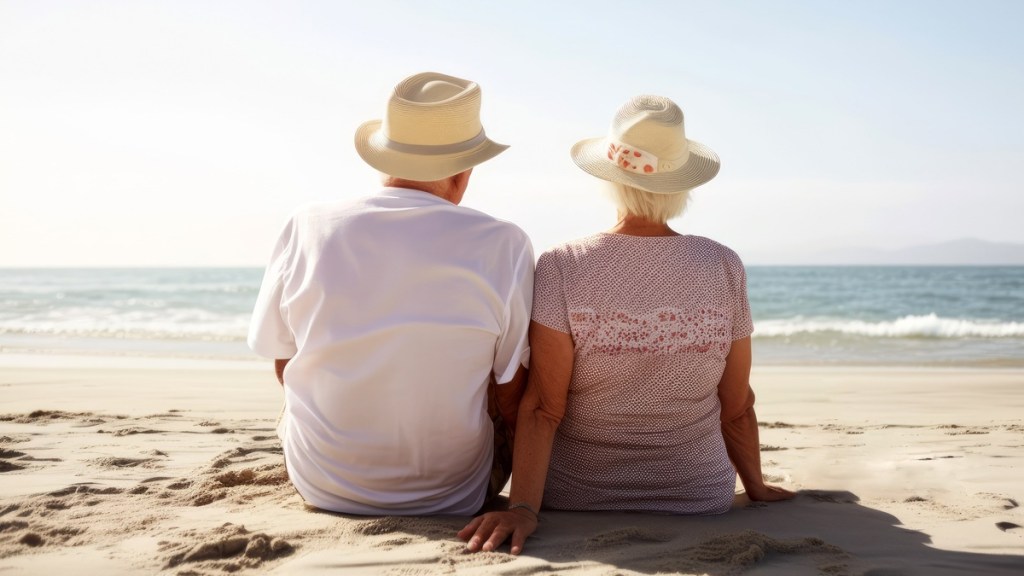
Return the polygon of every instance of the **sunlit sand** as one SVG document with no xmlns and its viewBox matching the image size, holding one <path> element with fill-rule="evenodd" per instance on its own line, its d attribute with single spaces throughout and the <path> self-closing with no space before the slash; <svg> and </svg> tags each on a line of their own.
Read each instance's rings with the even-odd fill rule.
<svg viewBox="0 0 1024 576">
<path fill-rule="evenodd" d="M 1024 568 L 1024 527 L 1020 473 L 1024 463 L 1024 370 L 1005 370 L 771 367 L 755 370 L 764 469 L 771 482 L 804 491 L 794 502 L 752 506 L 739 494 L 735 510 L 718 517 L 677 517 L 642 514 L 544 512 L 541 526 L 520 558 L 500 552 L 466 555 L 455 535 L 465 517 L 363 518 L 324 513 L 307 508 L 288 483 L 274 426 L 282 395 L 268 367 L 259 363 L 135 358 L 123 359 L 36 355 L 0 356 L 4 403 L 0 423 L 0 573 L 150 574 L 162 570 L 178 574 L 262 573 L 455 574 L 522 574 L 561 571 L 578 574 L 733 574 L 756 568 L 756 574 L 860 574 L 873 569 L 893 574 L 1019 574 Z"/>
</svg>

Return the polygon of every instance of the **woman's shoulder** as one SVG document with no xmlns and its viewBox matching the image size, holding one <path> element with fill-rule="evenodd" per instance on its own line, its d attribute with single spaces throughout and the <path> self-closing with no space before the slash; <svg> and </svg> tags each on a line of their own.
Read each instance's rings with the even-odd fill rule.
<svg viewBox="0 0 1024 576">
<path fill-rule="evenodd" d="M 723 263 L 729 266 L 742 266 L 742 262 L 738 254 L 726 245 L 707 237 L 696 235 L 689 235 L 654 237 L 644 237 L 607 233 L 600 233 L 568 241 L 551 247 L 540 255 L 540 259 L 546 262 L 566 264 L 591 259 L 614 258 L 622 257 L 624 253 L 639 255 L 652 251 L 663 255 L 666 249 L 671 253 L 673 247 L 693 259 L 707 263 Z"/>
<path fill-rule="evenodd" d="M 681 236 L 689 245 L 689 249 L 698 254 L 702 254 L 711 259 L 721 261 L 730 264 L 742 264 L 740 257 L 734 250 L 724 244 L 704 236 L 690 235 Z"/>
<path fill-rule="evenodd" d="M 575 239 L 557 244 L 542 252 L 539 259 L 549 261 L 555 261 L 576 260 L 585 256 L 601 246 L 602 234 L 597 234 Z"/>
</svg>

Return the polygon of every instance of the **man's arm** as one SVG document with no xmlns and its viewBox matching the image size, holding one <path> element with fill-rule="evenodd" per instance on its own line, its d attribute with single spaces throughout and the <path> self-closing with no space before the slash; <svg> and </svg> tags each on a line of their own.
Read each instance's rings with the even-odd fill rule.
<svg viewBox="0 0 1024 576">
<path fill-rule="evenodd" d="M 276 375 L 279 382 L 283 387 L 284 384 L 284 372 L 287 365 L 290 359 L 276 359 L 274 365 Z"/>
</svg>

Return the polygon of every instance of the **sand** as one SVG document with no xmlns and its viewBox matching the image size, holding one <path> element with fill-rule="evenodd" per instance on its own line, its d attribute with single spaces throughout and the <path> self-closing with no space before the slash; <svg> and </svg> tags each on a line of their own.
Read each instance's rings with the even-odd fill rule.
<svg viewBox="0 0 1024 576">
<path fill-rule="evenodd" d="M 765 473 L 769 480 L 801 492 L 795 501 L 770 505 L 751 504 L 740 497 L 734 511 L 717 517 L 677 517 L 645 514 L 544 512 L 541 526 L 519 558 L 500 551 L 468 555 L 453 534 L 468 521 L 463 517 L 352 517 L 315 511 L 304 506 L 287 481 L 273 427 L 282 396 L 268 365 L 244 362 L 0 354 L 0 574 L 394 574 L 713 574 L 868 574 L 874 576 L 913 574 L 1024 574 L 1024 371 L 798 367 L 754 369 Z"/>
</svg>

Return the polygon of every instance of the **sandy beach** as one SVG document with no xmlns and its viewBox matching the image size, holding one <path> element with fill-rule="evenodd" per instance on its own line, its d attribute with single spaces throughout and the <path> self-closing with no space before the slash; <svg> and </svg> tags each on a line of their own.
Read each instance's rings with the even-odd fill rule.
<svg viewBox="0 0 1024 576">
<path fill-rule="evenodd" d="M 544 512 L 541 526 L 520 558 L 503 551 L 468 555 L 454 535 L 466 517 L 363 518 L 324 513 L 307 508 L 288 483 L 274 426 L 282 395 L 268 367 L 254 362 L 3 354 L 0 363 L 0 574 L 335 574 L 780 574 L 1024 574 L 1024 393 L 1024 370 L 775 367 L 754 369 L 765 471 L 771 481 L 802 492 L 795 501 L 768 506 L 739 501 L 732 512 L 718 517 L 676 517 L 641 514 Z"/>
</svg>

